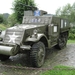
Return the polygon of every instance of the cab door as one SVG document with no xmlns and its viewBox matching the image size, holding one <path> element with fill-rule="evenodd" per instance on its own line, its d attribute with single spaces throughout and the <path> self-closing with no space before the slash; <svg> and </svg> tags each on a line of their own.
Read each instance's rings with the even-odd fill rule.
<svg viewBox="0 0 75 75">
<path fill-rule="evenodd" d="M 48 30 L 49 37 L 51 47 L 52 46 L 57 44 L 58 37 L 59 37 L 58 25 L 56 24 L 52 24 L 51 25 L 50 24 L 48 28 L 49 32 Z"/>
</svg>

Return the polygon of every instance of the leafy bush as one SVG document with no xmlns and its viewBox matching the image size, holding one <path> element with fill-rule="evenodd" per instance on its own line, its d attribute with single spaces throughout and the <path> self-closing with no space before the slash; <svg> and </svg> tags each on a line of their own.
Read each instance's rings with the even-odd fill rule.
<svg viewBox="0 0 75 75">
<path fill-rule="evenodd" d="M 72 28 L 71 29 L 69 35 L 69 39 L 71 40 L 75 40 L 75 27 L 74 27 Z"/>
<path fill-rule="evenodd" d="M 3 23 L 4 21 L 3 16 L 4 15 L 0 14 L 0 23 Z"/>
</svg>

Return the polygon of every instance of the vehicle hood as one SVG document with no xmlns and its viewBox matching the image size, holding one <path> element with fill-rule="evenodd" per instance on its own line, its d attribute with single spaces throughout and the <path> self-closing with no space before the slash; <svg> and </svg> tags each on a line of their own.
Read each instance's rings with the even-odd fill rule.
<svg viewBox="0 0 75 75">
<path fill-rule="evenodd" d="M 22 24 L 18 25 L 7 29 L 27 29 L 36 28 L 41 26 L 45 26 L 43 25 L 29 25 Z"/>
</svg>

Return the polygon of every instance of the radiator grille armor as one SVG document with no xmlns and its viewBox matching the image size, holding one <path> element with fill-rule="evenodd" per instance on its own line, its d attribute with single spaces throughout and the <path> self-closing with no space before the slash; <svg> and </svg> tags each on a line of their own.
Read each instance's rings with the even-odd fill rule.
<svg viewBox="0 0 75 75">
<path fill-rule="evenodd" d="M 7 32 L 6 33 L 5 36 L 3 40 L 3 42 L 7 44 L 7 43 L 10 44 L 19 44 L 20 46 L 21 41 L 22 43 L 24 32 L 24 30 L 20 29 L 16 30 L 18 29 L 9 29 L 5 31 Z"/>
</svg>

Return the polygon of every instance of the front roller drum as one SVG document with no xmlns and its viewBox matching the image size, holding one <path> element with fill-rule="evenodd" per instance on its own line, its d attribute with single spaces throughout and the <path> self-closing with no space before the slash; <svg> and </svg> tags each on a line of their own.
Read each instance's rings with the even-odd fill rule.
<svg viewBox="0 0 75 75">
<path fill-rule="evenodd" d="M 18 46 L 17 45 L 13 46 L 6 46 L 0 45 L 0 54 L 5 55 L 11 56 L 9 55 L 15 55 L 18 51 Z"/>
</svg>

